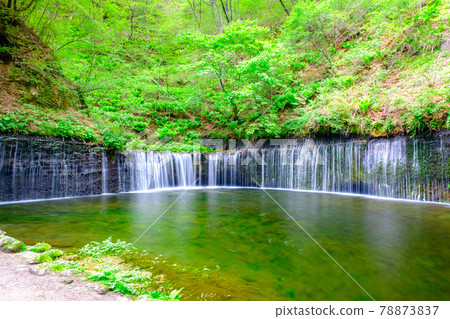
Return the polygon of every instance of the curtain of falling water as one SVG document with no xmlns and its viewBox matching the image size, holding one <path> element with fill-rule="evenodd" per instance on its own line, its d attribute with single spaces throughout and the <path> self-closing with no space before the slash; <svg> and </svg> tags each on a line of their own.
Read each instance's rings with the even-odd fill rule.
<svg viewBox="0 0 450 319">
<path fill-rule="evenodd" d="M 214 154 L 129 151 L 108 157 L 105 152 L 67 143 L 55 143 L 51 144 L 11 138 L 0 140 L 0 201 L 91 195 L 112 192 L 142 191 L 159 188 L 198 186 L 212 186 L 263 187 L 365 194 L 387 197 L 433 201 L 450 201 L 448 188 L 450 183 L 450 140 L 446 134 L 429 140 L 403 138 L 369 140 L 338 140 L 330 141 L 304 140 L 289 148 L 271 147 L 261 150 L 242 150 Z"/>
<path fill-rule="evenodd" d="M 125 153 L 126 160 L 120 163 L 120 169 L 125 176 L 128 171 L 128 177 L 119 188 L 123 191 L 132 191 L 166 187 L 184 187 L 193 185 L 198 186 L 228 186 L 255 187 L 259 185 L 270 188 L 277 188 L 366 194 L 385 197 L 433 201 L 443 200 L 448 201 L 450 142 L 444 138 L 431 141 L 415 140 L 400 137 L 393 139 L 386 139 L 366 141 L 352 141 L 320 142 L 306 139 L 293 148 L 272 148 L 261 150 L 242 150 L 231 152 L 204 154 L 202 161 L 198 160 L 200 154 L 185 154 L 132 151 Z"/>
</svg>

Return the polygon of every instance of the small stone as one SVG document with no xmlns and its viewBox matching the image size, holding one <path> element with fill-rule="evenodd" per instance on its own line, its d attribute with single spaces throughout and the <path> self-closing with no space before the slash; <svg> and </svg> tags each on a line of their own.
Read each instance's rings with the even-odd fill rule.
<svg viewBox="0 0 450 319">
<path fill-rule="evenodd" d="M 32 264 L 38 264 L 40 261 L 40 255 L 37 253 L 29 251 L 26 251 L 21 253 L 20 252 L 19 256 L 24 259 L 27 263 Z"/>
<path fill-rule="evenodd" d="M 1 230 L 0 231 L 0 238 L 4 236 L 6 236 L 6 232 Z"/>
<path fill-rule="evenodd" d="M 59 273 L 61 275 L 59 276 L 68 277 L 73 277 L 71 276 L 75 275 L 75 270 L 71 269 L 69 269 L 64 271 L 63 271 Z"/>
<path fill-rule="evenodd" d="M 74 280 L 71 278 L 65 278 L 61 281 L 66 284 L 70 284 L 73 283 Z"/>
<path fill-rule="evenodd" d="M 32 274 L 40 276 L 43 276 L 47 274 L 47 269 L 43 268 L 35 268 L 33 267 L 29 269 L 29 272 Z"/>
<path fill-rule="evenodd" d="M 90 285 L 90 288 L 98 293 L 98 294 L 103 295 L 107 293 L 109 289 L 106 285 L 100 283 L 97 283 Z"/>
</svg>

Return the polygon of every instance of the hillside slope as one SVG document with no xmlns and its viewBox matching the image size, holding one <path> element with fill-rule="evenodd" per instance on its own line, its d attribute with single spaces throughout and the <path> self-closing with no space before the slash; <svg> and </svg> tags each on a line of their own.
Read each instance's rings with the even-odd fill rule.
<svg viewBox="0 0 450 319">
<path fill-rule="evenodd" d="M 87 117 L 79 112 L 84 106 L 82 98 L 74 85 L 65 78 L 58 63 L 53 56 L 52 50 L 29 28 L 18 18 L 16 13 L 0 2 L 0 132 L 7 132 L 45 135 L 84 139 L 89 141 L 94 139 L 93 130 L 87 126 L 92 125 Z"/>
<path fill-rule="evenodd" d="M 25 110 L 29 115 L 21 117 L 12 129 L 4 123 L 0 130 L 30 131 L 40 134 L 65 135 L 99 142 L 110 148 L 149 149 L 192 151 L 192 141 L 198 138 L 279 138 L 327 136 L 331 135 L 377 137 L 404 135 L 430 134 L 450 127 L 450 0 L 364 0 L 356 2 L 348 0 L 293 0 L 284 9 L 277 0 L 228 2 L 229 7 L 214 11 L 215 0 L 209 2 L 176 0 L 160 1 L 123 0 L 98 2 L 92 0 L 44 2 L 36 1 L 28 12 L 20 13 L 21 18 L 48 44 L 44 52 L 51 50 L 59 62 L 61 73 L 79 88 L 86 106 L 84 110 L 79 109 L 80 100 L 67 98 L 73 90 L 65 81 L 53 82 L 64 89 L 59 91 L 65 98 L 50 98 L 65 102 L 56 112 L 66 118 L 57 122 L 40 115 L 43 109 L 51 109 L 47 101 L 33 97 L 34 85 L 26 83 L 23 90 L 29 98 L 16 110 Z M 12 82 L 21 83 L 13 71 L 8 77 Z M 42 63 L 32 63 L 44 70 Z M 150 141 L 142 136 L 152 134 Z"/>
</svg>

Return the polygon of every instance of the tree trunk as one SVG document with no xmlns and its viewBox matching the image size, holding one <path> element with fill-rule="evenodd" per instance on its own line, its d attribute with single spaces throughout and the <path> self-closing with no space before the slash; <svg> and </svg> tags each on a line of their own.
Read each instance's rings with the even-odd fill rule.
<svg viewBox="0 0 450 319">
<path fill-rule="evenodd" d="M 287 15 L 289 15 L 289 12 L 284 4 L 282 0 L 279 0 L 279 1 Z"/>
<path fill-rule="evenodd" d="M 194 19 L 195 29 L 198 30 L 200 26 L 199 22 L 197 18 L 196 10 L 195 5 L 195 0 L 192 1 L 192 4 L 190 0 L 188 0 L 188 2 L 190 6 L 192 11 L 193 11 Z"/>
<path fill-rule="evenodd" d="M 219 33 L 223 33 L 223 27 L 220 15 L 217 8 L 217 4 L 216 4 L 215 0 L 211 0 L 211 4 L 213 8 L 213 10 L 217 25 L 218 25 Z"/>
<path fill-rule="evenodd" d="M 224 5 L 223 0 L 220 0 L 221 2 L 222 9 L 225 17 L 227 21 L 227 24 L 231 23 L 230 22 L 230 18 L 228 16 L 227 9 Z"/>
</svg>

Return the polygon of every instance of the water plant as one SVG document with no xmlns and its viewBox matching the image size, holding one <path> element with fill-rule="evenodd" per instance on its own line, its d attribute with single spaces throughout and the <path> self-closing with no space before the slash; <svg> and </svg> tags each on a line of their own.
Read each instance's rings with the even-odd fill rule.
<svg viewBox="0 0 450 319">
<path fill-rule="evenodd" d="M 125 242 L 118 239 L 116 242 L 113 242 L 111 238 L 109 238 L 101 242 L 92 242 L 84 246 L 77 251 L 77 254 L 82 257 L 89 257 L 98 258 L 108 256 L 116 256 L 131 252 L 131 251 L 135 250 L 130 243 Z"/>
<path fill-rule="evenodd" d="M 151 284 L 152 277 L 150 273 L 146 273 L 138 268 L 126 267 L 110 262 L 102 262 L 98 270 L 86 276 L 88 280 L 97 281 L 103 283 L 113 291 L 122 293 L 126 295 L 139 295 L 147 291 L 146 290 Z"/>
</svg>

